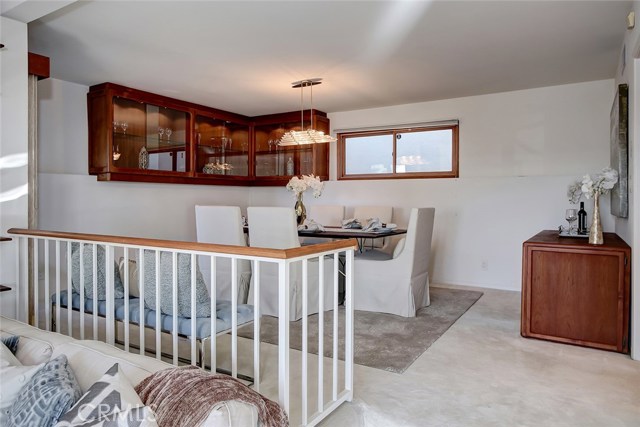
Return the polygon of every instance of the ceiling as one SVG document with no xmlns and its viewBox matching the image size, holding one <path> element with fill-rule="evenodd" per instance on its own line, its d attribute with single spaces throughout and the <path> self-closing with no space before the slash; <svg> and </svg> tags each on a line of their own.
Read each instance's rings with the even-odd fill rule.
<svg viewBox="0 0 640 427">
<path fill-rule="evenodd" d="M 29 24 L 29 50 L 50 57 L 53 78 L 90 85 L 109 81 L 246 115 L 258 115 L 300 109 L 300 92 L 289 87 L 292 81 L 321 76 L 325 83 L 314 88 L 314 107 L 329 112 L 386 106 L 610 78 L 614 77 L 625 32 L 625 18 L 632 6 L 628 1 L 351 1 L 101 1 L 78 1 Z"/>
</svg>

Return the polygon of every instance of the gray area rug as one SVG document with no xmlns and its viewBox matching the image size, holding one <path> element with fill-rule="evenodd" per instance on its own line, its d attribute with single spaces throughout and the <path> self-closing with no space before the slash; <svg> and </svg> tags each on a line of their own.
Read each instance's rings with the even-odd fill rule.
<svg viewBox="0 0 640 427">
<path fill-rule="evenodd" d="M 359 311 L 355 311 L 354 318 L 355 352 L 354 357 L 356 364 L 398 373 L 402 373 L 478 300 L 483 294 L 482 292 L 430 287 L 431 305 L 419 310 L 415 318 L 406 318 L 389 314 Z M 278 318 L 263 316 L 261 320 L 261 341 L 273 344 L 278 343 Z M 332 357 L 333 337 L 333 311 L 325 312 L 324 321 L 325 338 L 324 343 L 324 356 Z M 318 354 L 318 314 L 309 317 L 308 340 L 309 352 Z M 302 320 L 290 323 L 290 347 L 298 350 L 302 349 Z M 239 329 L 239 336 L 253 339 L 253 324 Z M 339 357 L 344 360 L 344 326 L 339 331 Z M 340 325 L 344 325 L 344 309 L 339 309 Z"/>
</svg>

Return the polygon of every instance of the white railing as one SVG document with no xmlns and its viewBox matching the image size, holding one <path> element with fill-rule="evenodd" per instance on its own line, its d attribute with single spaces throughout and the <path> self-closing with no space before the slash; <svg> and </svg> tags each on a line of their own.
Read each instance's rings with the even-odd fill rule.
<svg viewBox="0 0 640 427">
<path fill-rule="evenodd" d="M 279 402 L 289 415 L 291 425 L 315 426 L 342 403 L 353 398 L 353 270 L 354 240 L 332 242 L 284 250 L 218 245 L 100 235 L 12 229 L 8 232 L 15 237 L 17 277 L 16 318 L 41 328 L 66 334 L 81 339 L 98 339 L 128 351 L 135 351 L 164 360 L 175 365 L 190 363 L 212 371 L 221 370 L 227 362 L 229 375 L 251 382 L 254 389 Z M 257 339 L 239 337 L 238 328 L 253 323 L 253 337 L 261 337 L 260 287 L 277 284 L 260 284 L 260 269 L 269 264 L 277 264 L 279 312 L 277 353 Z M 295 263 L 302 264 L 302 350 L 290 349 L 290 270 Z M 231 259 L 231 327 L 218 332 L 216 285 L 216 259 Z M 309 352 L 308 339 L 310 335 L 307 274 L 309 262 L 318 263 L 319 270 L 318 355 Z M 197 269 L 192 267 L 201 255 L 210 260 L 209 294 L 211 309 L 211 318 L 196 318 Z M 189 255 L 191 316 L 189 320 L 177 315 L 179 287 L 178 254 Z M 250 260 L 252 267 L 253 307 L 238 302 L 238 260 Z M 169 317 L 161 313 L 161 254 L 171 255 L 171 291 L 172 311 Z M 145 307 L 145 250 L 155 255 L 155 315 Z M 124 289 L 124 299 L 115 299 L 115 256 L 124 257 L 124 271 L 121 278 Z M 140 298 L 131 297 L 128 259 L 136 259 Z M 75 292 L 72 280 L 72 249 L 76 244 L 79 252 L 79 292 Z M 99 273 L 99 251 L 104 251 L 105 301 L 96 302 L 100 280 Z M 326 310 L 333 310 L 332 337 L 325 337 L 324 321 Z M 340 277 L 344 277 L 344 309 L 338 306 Z M 331 277 L 324 277 L 325 258 L 334 262 Z M 238 319 L 238 307 L 254 311 L 248 319 Z M 88 275 L 94 300 L 86 298 L 84 283 Z M 328 292 L 332 293 L 333 307 L 324 307 L 323 297 Z M 339 334 L 344 333 L 344 360 L 340 360 Z M 85 253 L 91 251 L 88 270 L 85 266 Z M 272 358 L 277 354 L 277 377 L 273 379 L 276 370 Z M 300 375 L 299 383 L 292 383 L 298 371 Z M 32 264 L 27 263 L 30 250 L 33 254 Z M 324 349 L 332 349 L 329 357 L 324 356 Z M 198 330 L 210 327 L 209 335 Z M 218 361 L 218 354 L 224 355 L 225 361 Z M 247 368 L 249 373 L 238 372 Z"/>
</svg>

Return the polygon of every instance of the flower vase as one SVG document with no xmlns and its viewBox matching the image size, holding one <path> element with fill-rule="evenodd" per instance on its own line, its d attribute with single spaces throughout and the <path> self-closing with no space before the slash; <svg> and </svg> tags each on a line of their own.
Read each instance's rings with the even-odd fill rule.
<svg viewBox="0 0 640 427">
<path fill-rule="evenodd" d="M 604 243 L 603 238 L 603 234 L 599 208 L 599 198 L 600 194 L 597 192 L 595 192 L 594 197 L 594 201 L 593 220 L 590 228 L 589 235 L 589 243 L 595 245 L 601 245 Z"/>
<path fill-rule="evenodd" d="M 297 196 L 297 200 L 295 204 L 295 211 L 297 218 L 297 224 L 299 225 L 303 224 L 306 218 L 306 209 L 303 203 L 302 197 L 304 193 L 298 193 Z"/>
</svg>

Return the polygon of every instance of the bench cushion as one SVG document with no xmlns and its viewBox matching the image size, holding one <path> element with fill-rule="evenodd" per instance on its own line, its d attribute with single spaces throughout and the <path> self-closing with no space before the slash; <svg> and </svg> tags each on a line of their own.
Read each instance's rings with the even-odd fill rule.
<svg viewBox="0 0 640 427">
<path fill-rule="evenodd" d="M 216 301 L 216 319 L 215 324 L 216 334 L 222 333 L 231 329 L 231 301 Z M 198 317 L 196 321 L 196 339 L 203 339 L 211 336 L 211 317 Z M 238 304 L 237 310 L 238 326 L 253 321 L 253 306 L 244 304 Z M 129 321 L 133 324 L 140 324 L 140 298 L 129 298 Z M 191 337 L 191 318 L 178 317 L 178 327 L 177 332 L 181 335 Z M 114 299 L 115 319 L 124 322 L 125 314 L 125 299 Z M 144 325 L 154 329 L 156 325 L 156 311 L 144 307 Z M 173 332 L 173 316 L 161 314 L 160 319 L 161 329 L 165 332 Z M 72 307 L 75 311 L 80 309 L 80 294 L 72 292 Z M 60 291 L 60 304 L 62 308 L 66 308 L 68 303 L 68 291 Z M 84 308 L 87 314 L 93 314 L 93 299 L 85 298 Z M 98 316 L 106 317 L 106 301 L 98 301 Z M 56 304 L 56 294 L 51 297 L 52 303 Z"/>
</svg>

